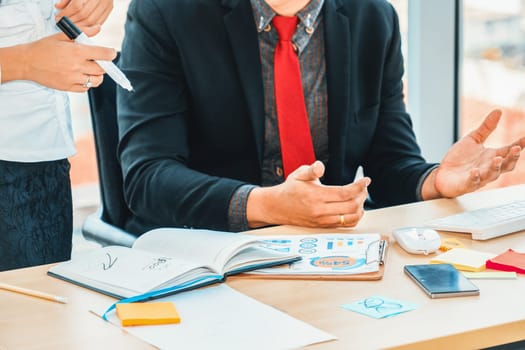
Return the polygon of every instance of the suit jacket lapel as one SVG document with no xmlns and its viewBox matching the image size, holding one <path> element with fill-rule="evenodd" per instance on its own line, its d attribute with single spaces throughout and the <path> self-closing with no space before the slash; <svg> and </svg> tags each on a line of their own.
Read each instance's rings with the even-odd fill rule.
<svg viewBox="0 0 525 350">
<path fill-rule="evenodd" d="M 262 163 L 264 140 L 264 97 L 261 66 L 257 32 L 250 1 L 242 0 L 223 0 L 223 5 L 232 9 L 224 17 L 224 22 L 229 36 L 234 57 L 237 65 L 238 71 L 245 97 L 247 106 L 249 110 L 260 164 Z"/>
<path fill-rule="evenodd" d="M 338 10 L 342 5 L 340 0 L 325 0 L 324 18 L 325 28 L 325 47 L 327 71 L 328 106 L 328 117 L 329 151 L 330 156 L 325 177 L 325 182 L 330 183 L 340 183 L 343 178 L 343 171 L 345 155 L 345 137 L 349 123 L 348 117 L 350 112 L 351 92 L 350 70 L 351 68 L 351 36 L 349 24 L 349 18 Z"/>
</svg>

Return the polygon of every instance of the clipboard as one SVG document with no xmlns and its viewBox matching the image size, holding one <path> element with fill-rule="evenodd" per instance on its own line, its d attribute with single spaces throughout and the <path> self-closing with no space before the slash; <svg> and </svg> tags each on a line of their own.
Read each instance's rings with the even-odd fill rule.
<svg viewBox="0 0 525 350">
<path fill-rule="evenodd" d="M 389 237 L 385 235 L 380 235 L 380 239 L 373 242 L 377 244 L 377 258 L 373 258 L 368 261 L 372 251 L 367 246 L 366 251 L 367 264 L 378 262 L 378 270 L 376 271 L 363 273 L 353 273 L 351 270 L 350 273 L 332 273 L 328 272 L 324 273 L 295 273 L 292 271 L 284 273 L 282 272 L 278 272 L 279 267 L 264 270 L 264 274 L 255 271 L 238 275 L 234 278 L 272 279 L 281 280 L 329 280 L 333 281 L 342 280 L 349 281 L 353 280 L 358 281 L 370 281 L 383 279 L 389 243 Z M 271 270 L 277 271 L 272 275 Z"/>
</svg>

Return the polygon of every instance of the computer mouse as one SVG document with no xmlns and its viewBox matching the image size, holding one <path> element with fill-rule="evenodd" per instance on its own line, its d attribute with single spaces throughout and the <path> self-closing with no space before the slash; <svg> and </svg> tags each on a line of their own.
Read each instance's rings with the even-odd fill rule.
<svg viewBox="0 0 525 350">
<path fill-rule="evenodd" d="M 395 239 L 404 250 L 413 254 L 423 254 L 427 255 L 438 250 L 441 244 L 441 239 L 436 230 L 424 227 L 404 227 L 393 230 L 393 235 Z"/>
</svg>

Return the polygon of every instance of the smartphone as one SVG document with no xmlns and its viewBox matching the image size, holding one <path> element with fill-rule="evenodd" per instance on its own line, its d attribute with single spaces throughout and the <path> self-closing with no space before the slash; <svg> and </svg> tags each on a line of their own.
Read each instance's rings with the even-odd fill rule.
<svg viewBox="0 0 525 350">
<path fill-rule="evenodd" d="M 459 296 L 480 295 L 479 288 L 470 281 L 451 264 L 422 264 L 420 265 L 406 265 L 404 268 L 405 273 L 421 287 L 430 298 L 441 298 Z"/>
</svg>

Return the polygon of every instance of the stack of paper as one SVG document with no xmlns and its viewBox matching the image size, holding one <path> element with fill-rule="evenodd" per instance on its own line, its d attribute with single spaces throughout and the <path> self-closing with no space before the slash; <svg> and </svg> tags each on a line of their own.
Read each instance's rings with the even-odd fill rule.
<svg viewBox="0 0 525 350">
<path fill-rule="evenodd" d="M 487 261 L 487 267 L 490 268 L 505 271 L 516 272 L 521 274 L 525 274 L 525 254 L 516 252 L 512 249 L 507 249 L 509 250 Z"/>
<path fill-rule="evenodd" d="M 437 256 L 431 259 L 429 263 L 433 264 L 448 263 L 453 265 L 457 269 L 463 271 L 469 271 L 474 272 L 481 271 L 485 270 L 486 266 L 486 261 L 496 256 L 496 254 L 478 251 L 462 248 L 453 248 L 444 253 Z"/>
</svg>

